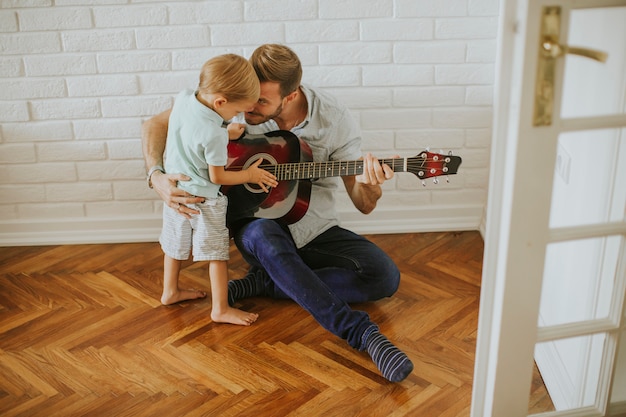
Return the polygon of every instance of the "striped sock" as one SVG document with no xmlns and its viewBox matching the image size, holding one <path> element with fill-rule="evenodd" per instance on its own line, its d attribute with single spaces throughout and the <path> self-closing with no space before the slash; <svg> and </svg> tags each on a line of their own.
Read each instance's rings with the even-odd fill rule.
<svg viewBox="0 0 626 417">
<path fill-rule="evenodd" d="M 235 280 L 230 280 L 228 283 L 228 299 L 231 306 L 239 299 L 264 295 L 263 274 L 261 274 L 259 269 L 251 269 L 248 274 L 243 278 Z"/>
<path fill-rule="evenodd" d="M 378 330 L 374 330 L 368 335 L 365 343 L 366 349 L 375 364 L 385 378 L 392 382 L 401 382 L 412 372 L 414 365 L 406 355 L 394 345 L 382 334 Z"/>
</svg>

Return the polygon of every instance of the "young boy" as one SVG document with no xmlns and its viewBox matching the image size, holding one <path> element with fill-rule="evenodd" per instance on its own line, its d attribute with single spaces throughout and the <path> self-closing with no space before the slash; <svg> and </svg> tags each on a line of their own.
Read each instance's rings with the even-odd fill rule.
<svg viewBox="0 0 626 417">
<path fill-rule="evenodd" d="M 192 247 L 194 261 L 209 261 L 212 301 L 212 321 L 244 325 L 251 325 L 259 316 L 231 307 L 228 303 L 228 283 L 229 235 L 226 226 L 227 197 L 219 192 L 219 184 L 228 185 L 255 183 L 267 192 L 267 186 L 277 186 L 275 175 L 259 168 L 260 160 L 243 171 L 225 171 L 229 136 L 235 139 L 241 135 L 241 125 L 235 125 L 228 131 L 222 127 L 224 121 L 253 108 L 260 95 L 259 80 L 251 64 L 244 58 L 231 53 L 212 58 L 203 65 L 197 91 L 187 90 L 181 92 L 176 99 L 169 121 L 170 127 L 166 143 L 165 172 L 170 173 L 183 173 L 190 177 L 190 181 L 180 181 L 177 186 L 193 195 L 204 197 L 205 201 L 194 206 L 201 213 L 188 219 L 166 204 L 163 209 L 163 228 L 160 241 L 164 254 L 164 285 L 161 303 L 166 305 L 189 299 L 205 297 L 205 292 L 178 289 L 178 278 L 182 261 L 188 259 Z"/>
</svg>

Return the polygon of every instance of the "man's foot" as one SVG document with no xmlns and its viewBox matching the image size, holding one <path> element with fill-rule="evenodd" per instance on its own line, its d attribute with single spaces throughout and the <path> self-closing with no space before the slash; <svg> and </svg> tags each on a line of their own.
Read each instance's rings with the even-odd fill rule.
<svg viewBox="0 0 626 417">
<path fill-rule="evenodd" d="M 203 291 L 192 289 L 188 290 L 179 290 L 176 292 L 167 294 L 163 292 L 161 299 L 161 303 L 164 305 L 169 305 L 177 303 L 183 301 L 197 299 L 201 299 L 206 297 L 206 293 Z"/>
<path fill-rule="evenodd" d="M 229 307 L 223 311 L 219 312 L 213 311 L 211 313 L 211 319 L 215 322 L 223 323 L 227 323 L 239 325 L 249 326 L 257 320 L 259 314 L 253 313 L 249 313 L 235 308 Z"/>
<path fill-rule="evenodd" d="M 261 269 L 255 267 L 251 267 L 247 275 L 241 279 L 231 280 L 228 283 L 228 301 L 231 306 L 238 300 L 245 298 L 260 296 L 264 295 L 264 281 L 263 277 L 264 273 Z"/>
<path fill-rule="evenodd" d="M 412 363 L 405 353 L 400 350 L 388 340 L 388 339 L 376 329 L 369 333 L 365 342 L 365 348 L 380 371 L 385 378 L 392 382 L 399 382 L 405 379 L 412 371 L 414 367 Z"/>
</svg>

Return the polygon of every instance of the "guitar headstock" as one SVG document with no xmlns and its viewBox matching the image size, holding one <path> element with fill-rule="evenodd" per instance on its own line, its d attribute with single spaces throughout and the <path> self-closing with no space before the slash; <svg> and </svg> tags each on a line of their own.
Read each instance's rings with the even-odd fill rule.
<svg viewBox="0 0 626 417">
<path fill-rule="evenodd" d="M 412 158 L 407 158 L 407 171 L 412 173 L 422 180 L 433 177 L 456 174 L 462 160 L 459 156 L 454 156 L 450 154 L 446 155 L 425 151 L 423 151 Z"/>
</svg>

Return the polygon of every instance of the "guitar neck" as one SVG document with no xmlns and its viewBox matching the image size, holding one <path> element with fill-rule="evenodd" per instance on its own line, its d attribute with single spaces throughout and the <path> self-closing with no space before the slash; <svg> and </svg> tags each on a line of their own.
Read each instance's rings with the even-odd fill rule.
<svg viewBox="0 0 626 417">
<path fill-rule="evenodd" d="M 342 176 L 346 176 L 359 175 L 363 173 L 363 160 L 357 160 L 355 161 L 339 161 L 317 162 L 311 162 L 289 163 L 273 165 L 267 164 L 261 164 L 260 167 L 270 172 L 276 176 L 278 181 L 285 180 L 290 180 L 311 179 Z M 388 158 L 386 159 L 379 159 L 380 164 L 387 164 L 395 172 L 407 172 L 407 158 Z"/>
</svg>

